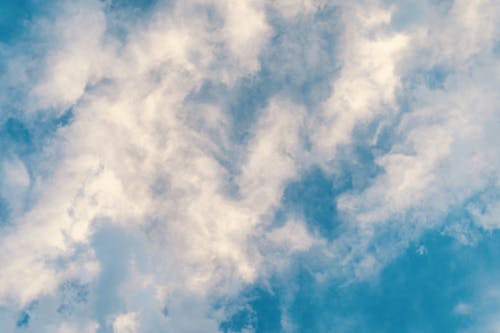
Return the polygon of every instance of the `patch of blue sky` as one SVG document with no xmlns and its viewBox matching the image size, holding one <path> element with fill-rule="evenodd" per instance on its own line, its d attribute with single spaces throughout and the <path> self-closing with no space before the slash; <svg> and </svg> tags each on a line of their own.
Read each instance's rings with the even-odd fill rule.
<svg viewBox="0 0 500 333">
<path fill-rule="evenodd" d="M 36 9 L 33 5 L 33 1 L 29 0 L 21 0 L 17 1 L 3 1 L 0 7 L 0 43 L 10 43 L 17 38 L 20 33 L 25 29 L 26 25 L 32 18 Z"/>
<path fill-rule="evenodd" d="M 383 169 L 376 163 L 377 156 L 383 152 L 390 150 L 392 143 L 392 127 L 387 127 L 381 130 L 376 141 L 371 143 L 374 134 L 377 130 L 377 122 L 355 128 L 352 145 L 339 147 L 333 173 L 327 172 L 315 165 L 304 172 L 296 179 L 285 186 L 280 207 L 276 214 L 276 223 L 272 226 L 280 225 L 286 221 L 287 217 L 299 217 L 305 221 L 310 231 L 332 241 L 340 231 L 336 230 L 347 222 L 341 213 L 337 210 L 336 201 L 340 195 L 348 193 L 360 193 L 368 187 L 376 177 L 383 173 Z"/>
<path fill-rule="evenodd" d="M 122 299 L 118 296 L 118 289 L 120 285 L 125 279 L 128 273 L 128 265 L 132 250 L 130 246 L 131 240 L 130 236 L 123 230 L 117 227 L 107 226 L 103 226 L 95 235 L 93 242 L 97 257 L 103 269 L 94 289 L 96 299 L 94 307 L 95 316 L 101 325 L 100 332 L 109 332 L 110 330 L 106 321 L 110 315 L 119 313 L 124 310 L 125 306 Z"/>
<path fill-rule="evenodd" d="M 331 240 L 335 236 L 335 232 L 340 225 L 341 221 L 336 208 L 335 199 L 337 195 L 350 186 L 349 180 L 345 180 L 343 183 L 337 184 L 334 179 L 326 174 L 319 167 L 315 167 L 303 174 L 299 180 L 290 183 L 285 187 L 280 208 L 276 214 L 276 221 L 278 226 L 286 222 L 288 216 L 303 218 L 311 232 L 319 234 L 323 237 Z"/>
<path fill-rule="evenodd" d="M 26 312 L 23 311 L 20 315 L 19 318 L 16 323 L 16 327 L 25 327 L 29 325 L 30 317 L 30 315 Z"/>
<path fill-rule="evenodd" d="M 29 168 L 33 158 L 46 144 L 54 135 L 59 127 L 68 125 L 73 116 L 72 108 L 58 115 L 54 115 L 48 110 L 37 110 L 37 112 L 26 112 L 24 103 L 26 99 L 26 87 L 21 84 L 11 84 L 8 77 L 0 83 L 2 91 L 2 97 L 0 105 L 0 157 L 15 156 L 23 160 Z M 25 60 L 24 69 L 35 77 L 39 70 L 33 69 L 32 73 L 33 60 L 38 58 L 45 48 L 37 49 L 34 45 L 41 46 L 37 32 L 33 30 L 33 23 L 40 17 L 48 18 L 52 15 L 56 2 L 50 1 L 44 2 L 29 0 L 22 0 L 18 1 L 5 1 L 0 4 L 0 75 L 6 75 L 5 67 L 9 61 L 14 61 L 16 56 L 21 56 Z"/>
<path fill-rule="evenodd" d="M 44 158 L 42 156 L 44 148 L 56 137 L 58 130 L 62 127 L 69 125 L 73 117 L 73 109 L 69 109 L 61 115 L 54 117 L 45 117 L 42 113 L 37 116 L 28 118 L 24 117 L 22 112 L 16 112 L 9 117 L 4 118 L 3 123 L 0 123 L 0 156 L 1 160 L 18 159 L 23 162 L 29 175 L 32 176 L 44 171 L 40 168 L 40 164 Z M 7 198 L 0 197 L 0 221 L 6 222 L 9 218 L 9 214 L 10 210 Z M 15 200 L 23 200 L 25 199 L 19 198 Z"/>
<path fill-rule="evenodd" d="M 113 0 L 109 2 L 109 8 L 112 10 L 117 8 L 130 9 L 130 8 L 142 11 L 151 10 L 154 6 L 158 1 L 159 0 Z"/>
<path fill-rule="evenodd" d="M 36 301 L 31 302 L 26 308 L 19 313 L 16 321 L 15 326 L 18 328 L 25 328 L 29 326 L 30 324 L 31 319 L 32 315 L 31 313 L 36 310 L 39 304 L 38 301 L 34 300 Z"/>
<path fill-rule="evenodd" d="M 42 42 L 36 37 L 41 31 L 36 29 L 36 22 L 41 18 L 46 19 L 50 19 L 54 17 L 58 3 L 57 1 L 20 0 L 16 1 L 10 0 L 0 2 L 0 75 L 4 74 L 5 66 L 5 62 L 15 56 L 20 56 L 27 57 L 30 55 L 34 57 L 40 54 L 35 50 L 35 46 L 46 51 L 44 47 L 51 43 Z M 13 54 L 11 50 L 19 51 L 19 54 Z M 25 67 L 29 67 L 27 63 Z"/>
<path fill-rule="evenodd" d="M 10 80 L 6 76 L 8 63 L 17 54 L 11 49 L 23 41 L 30 39 L 31 24 L 39 13 L 41 6 L 37 6 L 30 0 L 20 0 L 18 1 L 2 1 L 0 4 L 0 76 L 2 79 L 0 82 L 0 87 L 2 91 L 2 100 L 8 99 L 10 101 L 14 101 L 23 97 L 23 93 L 19 93 L 18 89 L 10 84 Z M 3 120 L 6 114 L 11 112 L 11 105 L 6 105 L 0 102 L 0 120 Z M 31 46 L 27 43 L 25 53 L 29 52 Z"/>
<path fill-rule="evenodd" d="M 132 27 L 143 24 L 149 21 L 154 13 L 154 10 L 160 2 L 164 7 L 171 1 L 145 0 L 112 0 L 104 2 L 106 5 L 107 21 L 106 25 L 107 33 L 121 41 L 124 42 L 128 39 L 130 32 L 134 30 Z"/>
<path fill-rule="evenodd" d="M 500 232 L 485 232 L 472 223 L 472 218 L 465 208 L 461 206 L 453 209 L 447 216 L 442 230 L 429 232 L 417 242 L 411 244 L 406 251 L 383 270 L 375 281 L 345 285 L 339 281 L 330 280 L 321 282 L 313 276 L 322 268 L 314 264 L 309 257 L 298 256 L 293 267 L 282 275 L 270 279 L 270 284 L 258 285 L 245 291 L 234 306 L 234 315 L 221 325 L 223 332 L 239 332 L 248 327 L 258 332 L 430 332 L 456 332 L 477 326 L 482 319 L 481 314 L 469 311 L 471 303 L 478 302 L 478 297 L 483 291 L 484 276 L 488 276 L 488 284 L 494 285 L 494 277 L 500 275 L 500 266 L 495 259 L 499 249 Z M 332 179 L 325 176 L 319 168 L 304 176 L 300 182 L 290 184 L 285 191 L 283 206 L 300 209 L 311 227 L 319 229 L 322 236 L 328 238 L 339 222 L 331 221 L 335 213 L 333 204 L 335 195 Z M 382 242 L 391 242 L 401 236 L 396 234 L 402 230 L 389 228 L 377 241 Z M 482 207 L 482 194 L 475 194 L 465 205 L 473 203 Z M 498 195 L 498 191 L 491 190 L 486 201 L 491 202 L 491 196 Z M 289 320 L 294 323 L 283 326 L 283 322 Z M 318 200 L 324 200 L 323 204 L 317 204 Z"/>
<path fill-rule="evenodd" d="M 10 219 L 11 210 L 8 203 L 6 199 L 0 196 L 0 226 L 5 225 Z"/>
<path fill-rule="evenodd" d="M 385 268 L 375 281 L 342 285 L 333 281 L 319 282 L 311 272 L 306 261 L 298 261 L 294 267 L 281 276 L 274 279 L 269 287 L 257 286 L 246 291 L 240 298 L 247 302 L 238 305 L 239 309 L 229 320 L 220 325 L 224 332 L 238 332 L 248 326 L 258 332 L 385 332 L 455 332 L 468 329 L 478 324 L 482 318 L 480 313 L 464 311 L 478 302 L 477 295 L 483 292 L 485 275 L 489 284 L 493 284 L 500 274 L 500 265 L 496 259 L 500 249 L 500 236 L 499 232 L 487 233 L 481 232 L 481 241 L 473 245 L 465 245 L 456 239 L 437 232 L 431 232 L 409 247 L 405 253 Z"/>
<path fill-rule="evenodd" d="M 252 329 L 258 332 L 280 332 L 281 328 L 281 321 L 280 300 L 279 295 L 262 287 L 258 287 L 249 290 L 241 295 L 241 300 L 249 302 L 245 304 L 238 304 L 241 308 L 237 310 L 231 319 L 225 322 L 221 323 L 220 328 L 223 332 L 239 332 L 245 329 Z"/>
</svg>

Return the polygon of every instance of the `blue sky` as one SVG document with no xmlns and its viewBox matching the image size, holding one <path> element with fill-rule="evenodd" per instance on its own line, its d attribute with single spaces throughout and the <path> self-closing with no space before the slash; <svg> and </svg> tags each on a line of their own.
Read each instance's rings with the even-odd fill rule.
<svg viewBox="0 0 500 333">
<path fill-rule="evenodd" d="M 163 0 L 6 1 L 0 3 L 0 306 L 0 332 L 114 333 L 163 332 L 317 332 L 500 332 L 500 246 L 500 153 L 498 149 L 500 116 L 500 6 L 498 1 L 326 0 Z"/>
</svg>

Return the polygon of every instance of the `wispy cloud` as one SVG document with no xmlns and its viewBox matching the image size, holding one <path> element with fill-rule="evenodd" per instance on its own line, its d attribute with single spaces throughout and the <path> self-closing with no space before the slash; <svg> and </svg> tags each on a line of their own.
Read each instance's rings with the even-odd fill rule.
<svg viewBox="0 0 500 333">
<path fill-rule="evenodd" d="M 480 241 L 479 233 L 498 229 L 500 155 L 498 151 L 500 8 L 496 1 L 361 1 L 223 1 L 207 0 L 140 2 L 141 1 L 66 1 L 41 7 L 25 22 L 18 39 L 1 40 L 0 49 L 2 77 L 0 155 L 0 265 L 0 328 L 10 332 L 16 330 L 66 332 L 153 332 L 168 330 L 179 332 L 260 331 L 271 329 L 257 310 L 239 325 L 227 321 L 255 302 L 245 297 L 253 285 L 268 291 L 279 281 L 283 295 L 275 295 L 281 330 L 294 333 L 304 327 L 289 306 L 300 296 L 294 274 L 305 266 L 315 291 L 332 284 L 344 288 L 377 280 L 382 271 L 430 232 L 443 232 L 468 245 Z M 339 331 L 359 330 L 350 317 L 334 317 Z M 453 304 L 448 312 L 461 315 L 469 307 Z M 329 199 L 329 207 L 314 216 L 314 205 L 322 205 Z M 325 332 L 331 329 L 320 324 L 311 326 Z M 286 196 L 310 188 L 306 195 Z M 433 253 L 418 250 L 420 256 L 429 256 Z"/>
</svg>

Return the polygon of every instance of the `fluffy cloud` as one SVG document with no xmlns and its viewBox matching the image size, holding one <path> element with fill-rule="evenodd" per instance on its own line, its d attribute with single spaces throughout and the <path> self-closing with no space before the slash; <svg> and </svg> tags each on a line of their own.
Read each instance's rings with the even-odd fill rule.
<svg viewBox="0 0 500 333">
<path fill-rule="evenodd" d="M 258 70 L 258 52 L 269 34 L 263 7 L 243 2 L 239 5 L 205 2 L 180 3 L 167 10 L 160 6 L 150 22 L 130 33 L 126 41 L 120 42 L 107 33 L 106 7 L 101 2 L 63 4 L 61 15 L 46 29 L 57 38 L 42 62 L 46 64 L 40 79 L 33 84 L 27 103 L 35 110 L 54 109 L 59 113 L 70 106 L 74 116 L 70 126 L 60 129 L 51 148 L 42 153 L 55 164 L 48 174 L 35 174 L 34 201 L 26 213 L 12 221 L 13 227 L 3 232 L 2 241 L 4 269 L 0 278 L 0 291 L 3 304 L 13 302 L 22 307 L 34 299 L 54 293 L 62 282 L 69 279 L 91 281 L 106 270 L 96 258 L 90 242 L 101 221 L 118 224 L 127 229 L 143 230 L 150 239 L 146 251 L 159 251 L 167 256 L 155 255 L 157 273 L 167 278 L 154 282 L 166 289 L 166 295 L 181 292 L 202 295 L 238 291 L 222 286 L 252 281 L 256 278 L 260 255 L 250 239 L 258 234 L 259 225 L 269 222 L 279 200 L 286 179 L 296 173 L 294 161 L 303 111 L 290 103 L 275 101 L 263 111 L 262 121 L 255 127 L 255 137 L 245 146 L 236 146 L 228 141 L 227 116 L 223 115 L 213 122 L 220 109 L 203 104 L 188 108 L 185 100 L 207 80 L 221 80 L 225 84 Z M 22 168 L 14 169 L 5 164 L 7 175 L 15 171 L 18 177 L 9 177 L 10 181 L 24 187 L 30 182 Z M 231 167 L 241 169 L 231 185 L 228 181 L 234 172 L 221 163 L 221 159 L 231 160 Z M 224 149 L 248 151 L 234 162 Z M 239 195 L 229 194 L 229 186 L 239 186 Z M 215 135 L 199 125 L 208 122 Z M 119 316 L 113 325 L 117 331 L 122 325 Z M 210 10 L 215 10 L 217 18 L 211 17 Z M 269 160 L 277 165 L 269 170 Z"/>
<path fill-rule="evenodd" d="M 494 49 L 498 33 L 493 27 L 499 11 L 493 11 L 479 22 L 478 16 L 485 4 L 457 2 L 449 9 L 448 17 L 433 20 L 417 29 L 412 28 L 406 33 L 411 47 L 405 51 L 407 59 L 400 62 L 401 78 L 418 79 L 400 90 L 399 94 L 410 100 L 410 110 L 402 113 L 394 128 L 384 130 L 392 131 L 395 141 L 387 152 L 377 156 L 375 162 L 383 169 L 383 173 L 372 181 L 371 185 L 358 194 L 347 194 L 339 198 L 339 207 L 359 223 L 360 227 L 373 236 L 375 240 L 389 229 L 413 230 L 399 241 L 405 242 L 419 236 L 425 231 L 440 225 L 448 213 L 467 204 L 473 197 L 498 187 L 499 159 L 494 147 L 499 137 L 490 125 L 498 122 L 498 98 L 494 87 L 498 85 L 495 74 L 491 77 L 485 73 L 498 71 L 498 62 Z M 429 76 L 441 66 L 447 71 L 440 88 L 420 78 L 418 72 L 427 72 Z M 457 31 L 463 31 L 463 38 L 457 43 L 453 42 Z M 496 201 L 490 194 L 488 206 L 494 206 Z M 469 207 L 477 214 L 476 204 L 471 202 Z M 444 34 L 432 34 L 433 30 L 442 30 Z M 447 35 L 447 29 L 452 29 L 454 34 Z M 481 218 L 473 218 L 482 226 Z M 491 227 L 492 221 L 486 223 Z"/>
<path fill-rule="evenodd" d="M 426 231 L 443 225 L 447 214 L 463 206 L 474 223 L 489 230 L 497 228 L 500 157 L 496 148 L 498 116 L 498 23 L 500 10 L 494 1 L 456 1 L 448 6 L 422 1 L 418 24 L 396 22 L 408 6 L 376 1 L 295 1 L 227 1 L 195 0 L 154 4 L 149 17 L 132 22 L 123 22 L 112 2 L 90 1 L 65 2 L 53 8 L 54 19 L 33 21 L 32 39 L 49 41 L 34 51 L 36 57 L 19 50 L 23 42 L 1 51 L 16 56 L 4 66 L 8 85 L 26 93 L 16 106 L 24 109 L 22 118 L 35 124 L 42 118 L 56 118 L 71 112 L 71 122 L 58 128 L 45 146 L 28 157 L 15 152 L 2 159 L 1 192 L 14 214 L 0 236 L 0 305 L 20 310 L 39 300 L 53 304 L 67 281 L 75 281 L 109 293 L 107 302 L 96 295 L 82 303 L 102 309 L 103 313 L 82 310 L 80 322 L 37 322 L 31 329 L 57 328 L 60 332 L 111 330 L 115 332 L 155 331 L 166 328 L 181 332 L 218 331 L 226 310 L 216 308 L 254 282 L 285 270 L 297 253 L 317 258 L 319 278 L 337 277 L 343 281 L 367 280 Z M 319 166 L 329 176 L 346 173 L 341 169 L 360 162 L 348 153 L 360 145 L 368 151 L 379 173 L 362 175 L 368 180 L 335 197 L 343 231 L 331 241 L 312 231 L 304 217 L 288 216 L 281 226 L 277 218 L 287 184 L 300 179 L 307 170 Z M 265 100 L 253 108 L 245 129 L 249 135 L 235 139 L 237 117 L 228 106 L 226 93 L 235 95 L 236 104 L 244 108 L 237 90 L 244 82 L 281 80 L 302 92 L 315 83 L 328 93 L 314 103 L 283 88 L 270 91 Z M 318 25 L 313 29 L 294 30 L 281 45 L 287 64 L 273 63 L 273 44 L 281 37 L 276 25 L 309 24 L 329 10 L 334 7 L 339 29 L 335 40 L 329 40 L 332 25 Z M 120 232 L 126 233 L 115 254 L 105 243 L 119 241 Z M 217 98 L 202 98 L 207 87 L 214 87 Z M 16 79 L 20 61 L 37 71 L 21 71 Z M 301 44 L 303 39 L 315 46 L 308 50 Z M 293 85 L 282 71 L 293 72 Z M 13 102 L 4 96 L 0 102 L 11 107 Z M 119 285 L 112 287 L 105 283 L 108 278 Z"/>
</svg>

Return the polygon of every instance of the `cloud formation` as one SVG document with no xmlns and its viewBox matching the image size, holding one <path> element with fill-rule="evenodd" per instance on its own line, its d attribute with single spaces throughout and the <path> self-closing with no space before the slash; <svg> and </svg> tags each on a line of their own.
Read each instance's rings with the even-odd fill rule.
<svg viewBox="0 0 500 333">
<path fill-rule="evenodd" d="M 22 36 L 0 43 L 2 80 L 1 113 L 0 208 L 1 227 L 0 236 L 0 328 L 6 331 L 59 332 L 192 332 L 273 331 L 262 316 L 240 325 L 226 324 L 242 308 L 255 304 L 243 297 L 251 286 L 272 286 L 275 281 L 285 281 L 302 261 L 318 287 L 326 283 L 344 286 L 375 281 L 382 271 L 430 232 L 441 232 L 465 244 L 480 242 L 480 234 L 498 229 L 500 155 L 498 149 L 500 7 L 495 0 L 473 1 L 332 1 L 313 0 L 293 1 L 227 1 L 205 0 L 141 2 L 95 0 L 52 3 L 26 21 Z M 320 221 L 286 203 L 293 188 L 315 188 L 312 181 L 320 181 L 330 188 L 331 218 L 321 215 Z M 301 327 L 290 306 L 298 295 L 285 285 L 278 331 L 299 332 Z M 324 193 L 308 192 L 300 207 L 322 203 Z M 347 317 L 336 322 L 339 332 L 355 330 Z M 465 315 L 470 307 L 461 302 L 449 312 Z M 326 324 L 314 326 L 326 332 Z"/>
</svg>

